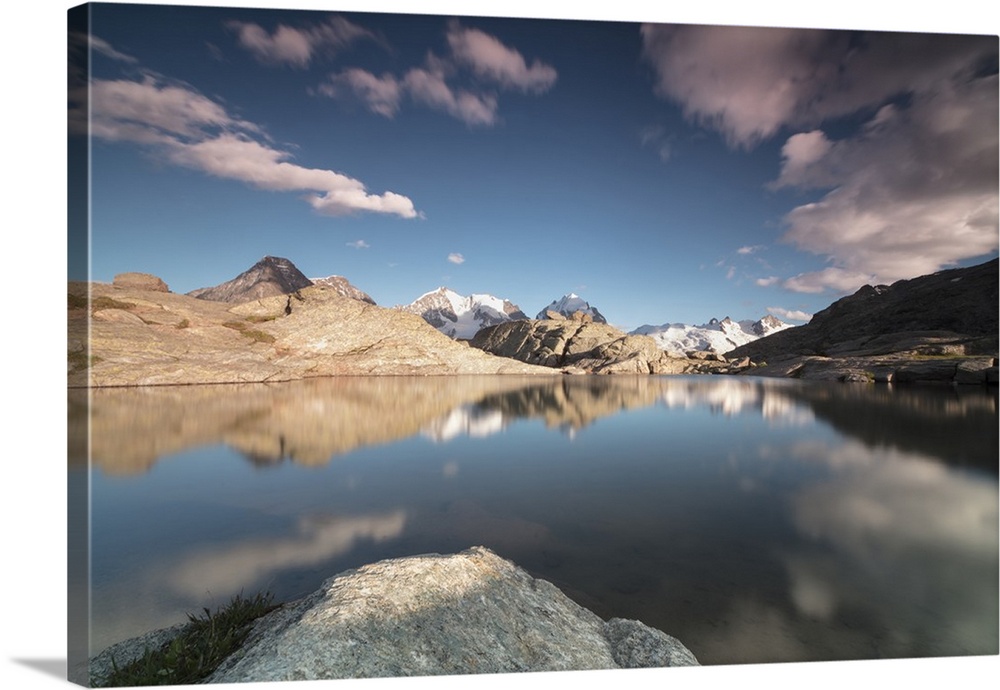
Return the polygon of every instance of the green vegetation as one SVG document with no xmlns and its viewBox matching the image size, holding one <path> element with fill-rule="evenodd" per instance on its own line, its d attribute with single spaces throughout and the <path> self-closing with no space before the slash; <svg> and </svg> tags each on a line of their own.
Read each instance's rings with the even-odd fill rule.
<svg viewBox="0 0 1000 690">
<path fill-rule="evenodd" d="M 227 606 L 221 607 L 213 614 L 206 607 L 199 618 L 188 613 L 189 622 L 180 635 L 163 647 L 147 651 L 142 657 L 120 668 L 115 665 L 114 670 L 102 687 L 173 685 L 196 684 L 212 673 L 222 661 L 240 647 L 248 634 L 253 621 L 276 608 L 269 593 L 261 593 L 249 599 L 237 594 Z"/>
<path fill-rule="evenodd" d="M 275 337 L 263 331 L 252 329 L 243 321 L 231 321 L 221 324 L 224 326 L 239 331 L 243 336 L 248 338 L 255 342 L 271 343 L 275 342 Z"/>
<path fill-rule="evenodd" d="M 269 315 L 263 316 L 255 315 L 245 316 L 245 320 L 252 323 L 261 323 L 273 321 L 277 318 L 275 315 Z"/>
<path fill-rule="evenodd" d="M 132 303 L 122 302 L 106 296 L 100 296 L 90 302 L 92 311 L 97 311 L 103 309 L 122 309 L 127 310 L 136 306 Z"/>
<path fill-rule="evenodd" d="M 79 350 L 68 352 L 68 362 L 72 372 L 86 369 L 102 360 L 99 356 L 93 355 L 89 356 L 86 349 Z"/>
</svg>

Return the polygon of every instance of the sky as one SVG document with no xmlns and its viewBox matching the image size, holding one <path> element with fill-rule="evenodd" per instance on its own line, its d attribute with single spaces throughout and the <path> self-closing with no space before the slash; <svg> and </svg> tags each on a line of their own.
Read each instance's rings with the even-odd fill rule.
<svg viewBox="0 0 1000 690">
<path fill-rule="evenodd" d="M 287 257 L 310 278 L 341 274 L 384 306 L 406 303 L 439 286 L 509 299 L 531 316 L 566 293 L 577 293 L 623 330 L 660 323 L 703 324 L 711 318 L 757 319 L 769 313 L 795 324 L 865 284 L 886 283 L 994 258 L 998 244 L 997 38 L 989 36 L 467 16 L 97 4 L 91 14 L 91 74 L 79 78 L 91 88 L 91 278 L 103 282 L 126 270 L 153 273 L 179 293 L 228 281 L 266 255 Z M 70 125 L 86 133 L 83 91 L 70 91 Z"/>
</svg>

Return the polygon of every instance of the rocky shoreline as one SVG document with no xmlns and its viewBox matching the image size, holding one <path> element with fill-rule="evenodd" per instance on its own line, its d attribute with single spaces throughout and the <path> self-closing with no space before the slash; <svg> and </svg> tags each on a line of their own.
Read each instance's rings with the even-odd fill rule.
<svg viewBox="0 0 1000 690">
<path fill-rule="evenodd" d="M 335 288 L 319 284 L 300 290 L 294 299 L 289 295 L 276 295 L 238 304 L 211 301 L 123 282 L 115 284 L 70 283 L 68 291 L 68 386 L 75 387 L 134 386 L 291 381 L 311 377 L 355 375 L 429 375 L 480 374 L 554 375 L 559 372 L 486 354 L 439 333 L 418 316 L 342 296 Z"/>
<path fill-rule="evenodd" d="M 482 546 L 449 555 L 429 554 L 382 561 L 334 575 L 310 596 L 284 605 L 256 620 L 242 647 L 223 661 L 204 682 L 218 683 L 611 669 L 699 665 L 697 659 L 678 639 L 638 621 L 615 618 L 606 621 L 574 602 L 548 581 L 534 578 L 521 568 Z M 185 627 L 175 626 L 115 644 L 89 660 L 90 685 L 103 685 L 115 666 L 120 667 L 141 656 L 145 648 L 169 644 Z"/>
<path fill-rule="evenodd" d="M 977 266 L 946 271 L 885 286 L 866 286 L 815 315 L 808 324 L 776 332 L 726 353 L 695 351 L 680 357 L 663 351 L 649 335 L 629 335 L 580 311 L 568 316 L 547 311 L 544 318 L 514 320 L 483 328 L 468 342 L 447 337 L 419 316 L 400 309 L 382 308 L 336 284 L 304 280 L 303 287 L 269 285 L 269 294 L 237 303 L 173 294 L 160 278 L 144 274 L 120 274 L 112 284 L 71 282 L 68 289 L 68 383 L 70 388 L 87 387 L 270 382 L 334 376 L 628 374 L 732 374 L 875 383 L 944 383 L 956 385 L 997 385 L 998 323 L 997 260 Z M 254 282 L 251 293 L 257 295 L 261 286 Z"/>
</svg>

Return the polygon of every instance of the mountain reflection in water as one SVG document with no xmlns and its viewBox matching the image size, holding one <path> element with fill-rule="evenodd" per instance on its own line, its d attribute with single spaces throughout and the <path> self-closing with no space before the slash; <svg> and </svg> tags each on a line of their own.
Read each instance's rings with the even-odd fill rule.
<svg viewBox="0 0 1000 690">
<path fill-rule="evenodd" d="M 185 620 L 185 613 L 225 602 L 236 592 L 269 589 L 281 600 L 303 596 L 335 572 L 383 558 L 485 545 L 556 585 L 603 617 L 637 618 L 680 638 L 704 664 L 997 654 L 998 592 L 997 398 L 995 389 L 912 388 L 721 377 L 614 377 L 478 377 L 314 379 L 294 383 L 92 390 L 70 392 L 70 472 L 87 472 L 86 433 L 89 418 L 92 492 L 93 652 L 120 639 Z"/>
</svg>

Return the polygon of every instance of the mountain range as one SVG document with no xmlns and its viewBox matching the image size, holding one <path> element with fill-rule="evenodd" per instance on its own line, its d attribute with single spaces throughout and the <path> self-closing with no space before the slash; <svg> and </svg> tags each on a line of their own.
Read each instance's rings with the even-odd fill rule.
<svg viewBox="0 0 1000 690">
<path fill-rule="evenodd" d="M 247 302 L 277 295 L 292 294 L 310 285 L 321 285 L 332 288 L 340 295 L 375 305 L 375 300 L 341 276 L 333 275 L 323 278 L 308 278 L 287 258 L 267 256 L 236 277 L 217 286 L 197 289 L 186 294 L 202 299 L 233 303 Z M 483 293 L 476 293 L 465 296 L 443 286 L 421 296 L 407 305 L 397 305 L 397 309 L 418 315 L 438 330 L 453 339 L 470 340 L 481 329 L 509 321 L 530 318 L 519 307 L 508 300 Z M 681 355 L 690 351 L 709 351 L 721 354 L 775 332 L 792 327 L 771 316 L 766 316 L 758 321 L 734 321 L 727 317 L 720 321 L 714 318 L 704 325 L 696 326 L 675 323 L 658 326 L 646 325 L 634 330 L 631 335 L 650 335 L 665 352 Z M 568 318 L 581 314 L 596 323 L 607 324 L 607 320 L 600 311 L 575 293 L 569 293 L 549 304 L 534 317 L 538 320 Z"/>
<path fill-rule="evenodd" d="M 292 294 L 306 287 L 314 285 L 322 285 L 333 288 L 338 294 L 375 305 L 375 301 L 368 295 L 354 286 L 345 277 L 334 275 L 323 278 L 308 279 L 289 259 L 278 257 L 266 256 L 248 269 L 232 279 L 213 287 L 200 288 L 187 293 L 188 296 L 206 300 L 232 303 L 236 304 L 284 294 Z"/>
<path fill-rule="evenodd" d="M 398 307 L 403 310 L 421 316 L 431 325 L 446 335 L 456 339 L 469 340 L 482 328 L 513 320 L 519 320 L 528 318 L 517 306 L 505 299 L 498 298 L 488 294 L 473 294 L 469 296 L 463 296 L 444 286 L 433 291 L 426 293 L 410 304 Z"/>
<path fill-rule="evenodd" d="M 692 351 L 711 351 L 721 354 L 727 353 L 738 347 L 772 334 L 793 327 L 770 314 L 756 321 L 748 320 L 733 321 L 728 316 L 720 321 L 714 318 L 707 323 L 699 326 L 694 326 L 677 323 L 658 326 L 644 325 L 630 332 L 633 335 L 650 335 L 664 351 L 680 356 Z"/>
<path fill-rule="evenodd" d="M 482 329 L 465 345 L 435 329 L 422 316 L 342 296 L 337 289 L 305 279 L 288 261 L 266 256 L 257 266 L 215 289 L 196 291 L 202 298 L 172 293 L 161 278 L 147 274 L 118 274 L 113 283 L 69 282 L 67 359 L 69 387 L 85 387 L 276 381 L 343 375 L 536 374 L 741 374 L 851 382 L 997 384 L 998 260 L 883 285 L 867 285 L 816 314 L 808 325 L 783 329 L 722 354 L 694 350 L 679 357 L 663 350 L 649 334 L 630 335 L 578 311 L 568 318 L 547 309 L 548 319 L 511 319 Z M 746 325 L 725 318 L 707 330 L 733 336 L 748 332 Z M 763 319 L 748 331 L 762 336 L 777 325 L 777 320 Z M 267 291 L 278 293 L 234 304 L 224 301 Z M 501 300 L 493 311 L 506 314 Z"/>
</svg>

